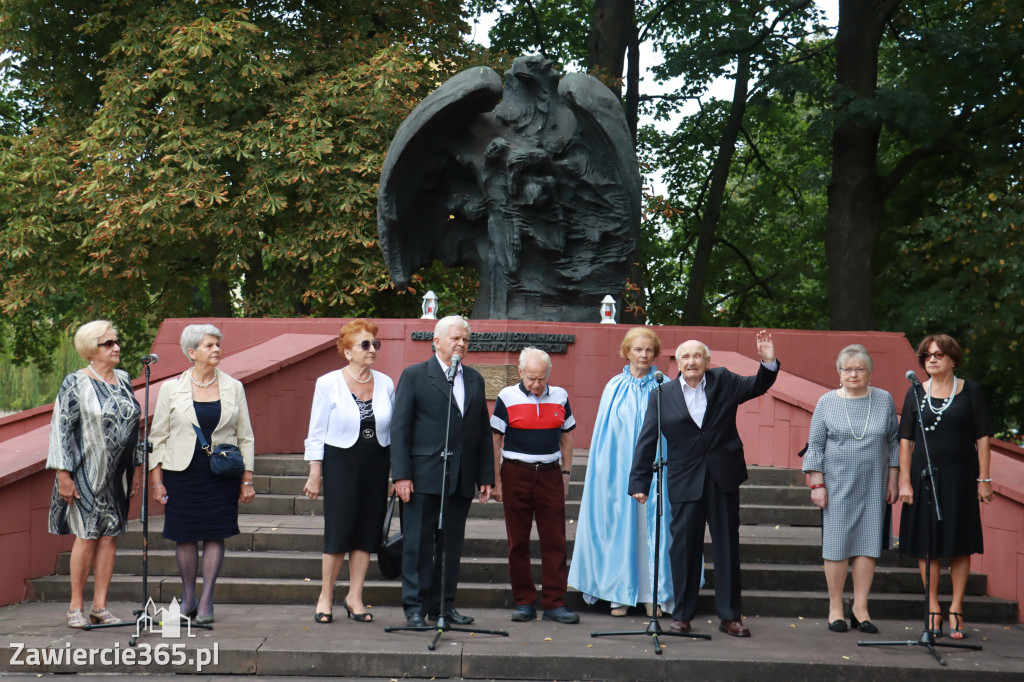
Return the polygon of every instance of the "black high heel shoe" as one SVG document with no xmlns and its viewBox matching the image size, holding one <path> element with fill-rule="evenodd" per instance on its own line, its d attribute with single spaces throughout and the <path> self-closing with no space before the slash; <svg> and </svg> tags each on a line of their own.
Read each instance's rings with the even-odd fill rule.
<svg viewBox="0 0 1024 682">
<path fill-rule="evenodd" d="M 345 608 L 348 618 L 354 619 L 356 621 L 365 623 L 372 622 L 373 616 L 368 612 L 358 613 L 354 613 L 348 605 L 347 600 L 343 600 L 343 607 Z"/>
<path fill-rule="evenodd" d="M 930 632 L 933 638 L 941 637 L 943 633 L 943 623 L 942 614 L 939 612 L 929 612 L 929 626 Z M 938 622 L 938 628 L 931 627 L 937 618 Z"/>
<path fill-rule="evenodd" d="M 858 629 L 861 633 L 875 634 L 879 632 L 878 628 L 868 620 L 860 621 L 851 613 L 850 621 L 851 621 L 851 629 Z"/>
</svg>

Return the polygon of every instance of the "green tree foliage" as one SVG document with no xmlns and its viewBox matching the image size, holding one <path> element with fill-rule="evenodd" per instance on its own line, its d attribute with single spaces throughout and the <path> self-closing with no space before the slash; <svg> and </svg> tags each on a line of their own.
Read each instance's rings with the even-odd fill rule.
<svg viewBox="0 0 1024 682">
<path fill-rule="evenodd" d="M 127 337 L 139 339 L 163 317 L 206 315 L 411 315 L 420 307 L 417 295 L 392 290 L 376 241 L 376 186 L 386 149 L 398 124 L 429 91 L 466 64 L 472 53 L 461 37 L 466 28 L 460 2 L 393 3 L 374 0 L 336 4 L 294 2 L 149 0 L 39 3 L 9 0 L 0 15 L 0 39 L 17 57 L 12 71 L 22 83 L 34 83 L 44 116 L 29 133 L 4 136 L 0 149 L 0 205 L 9 209 L 0 234 L 1 310 L 14 323 L 16 356 L 42 356 L 53 346 L 55 330 L 99 315 L 117 320 Z"/>
</svg>

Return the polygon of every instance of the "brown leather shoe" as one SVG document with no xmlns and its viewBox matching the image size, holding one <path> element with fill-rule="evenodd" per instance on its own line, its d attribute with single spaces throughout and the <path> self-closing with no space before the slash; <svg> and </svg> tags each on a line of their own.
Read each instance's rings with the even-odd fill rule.
<svg viewBox="0 0 1024 682">
<path fill-rule="evenodd" d="M 691 621 L 680 621 L 672 620 L 670 627 L 670 631 L 681 633 L 688 633 L 691 629 Z"/>
<path fill-rule="evenodd" d="M 722 620 L 720 624 L 719 630 L 731 636 L 738 637 L 750 637 L 751 633 L 749 629 L 743 625 L 742 620 L 738 619 L 733 620 Z"/>
</svg>

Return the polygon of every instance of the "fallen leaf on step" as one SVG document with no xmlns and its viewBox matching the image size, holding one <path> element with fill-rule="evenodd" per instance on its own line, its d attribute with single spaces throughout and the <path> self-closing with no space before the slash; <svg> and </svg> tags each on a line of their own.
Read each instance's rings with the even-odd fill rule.
<svg viewBox="0 0 1024 682">
<path fill-rule="evenodd" d="M 553 641 L 553 639 L 549 637 L 548 637 L 543 640 L 545 641 Z"/>
</svg>

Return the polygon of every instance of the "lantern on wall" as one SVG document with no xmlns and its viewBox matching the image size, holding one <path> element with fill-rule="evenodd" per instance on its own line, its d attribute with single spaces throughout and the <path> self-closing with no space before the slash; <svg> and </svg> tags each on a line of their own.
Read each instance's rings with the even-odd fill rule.
<svg viewBox="0 0 1024 682">
<path fill-rule="evenodd" d="M 615 316 L 616 314 L 616 305 L 614 300 L 610 295 L 606 295 L 602 301 L 600 306 L 601 324 L 616 324 Z"/>
<path fill-rule="evenodd" d="M 438 298 L 432 290 L 430 290 L 423 296 L 422 309 L 422 314 L 421 319 L 437 319 L 436 315 L 438 308 Z"/>
</svg>

